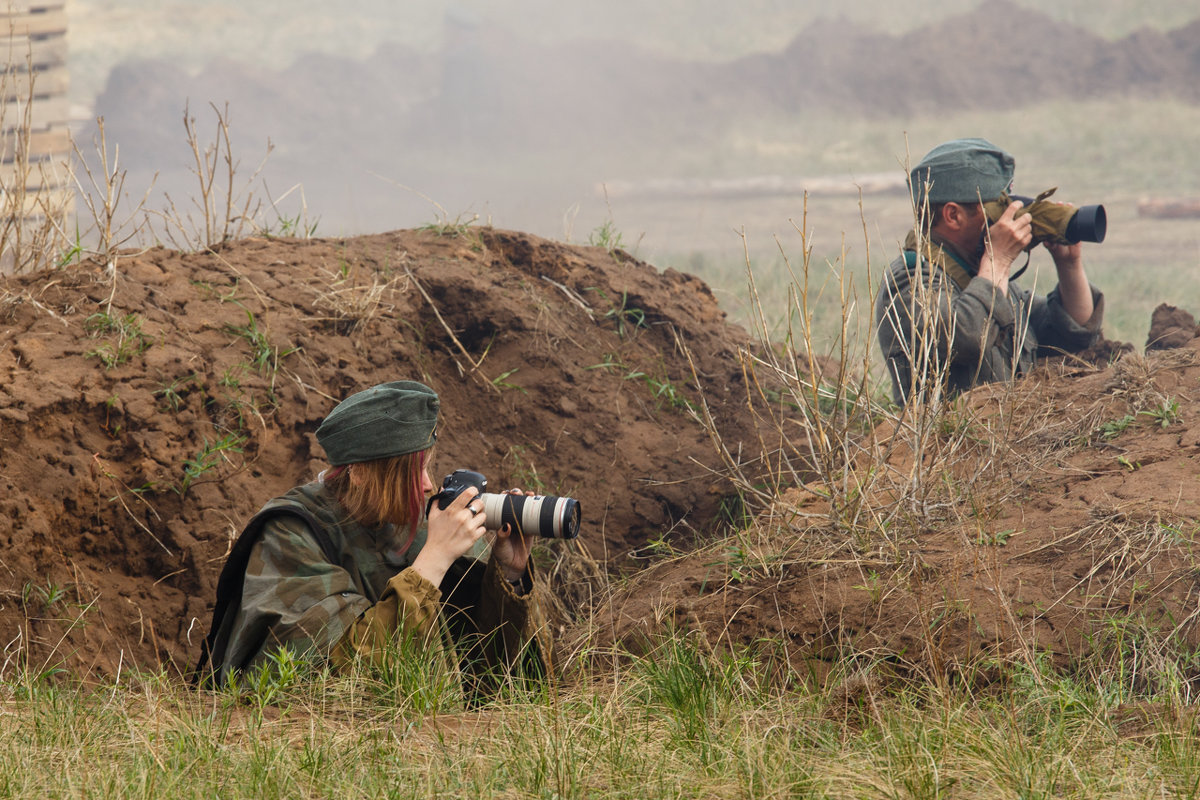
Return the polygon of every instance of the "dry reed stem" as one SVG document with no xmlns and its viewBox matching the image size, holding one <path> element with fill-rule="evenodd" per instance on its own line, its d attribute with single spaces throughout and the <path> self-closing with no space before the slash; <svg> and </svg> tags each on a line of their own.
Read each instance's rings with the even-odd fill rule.
<svg viewBox="0 0 1200 800">
<path fill-rule="evenodd" d="M 77 169 L 73 172 L 72 179 L 92 220 L 92 226 L 82 234 L 76 245 L 78 252 L 87 252 L 102 262 L 111 285 L 109 296 L 105 304 L 105 313 L 111 314 L 112 303 L 115 296 L 118 275 L 116 264 L 120 249 L 133 240 L 140 240 L 148 223 L 145 214 L 145 205 L 153 188 L 153 180 L 140 200 L 122 219 L 118 219 L 122 198 L 127 196 L 124 189 L 127 172 L 120 168 L 119 146 L 115 146 L 110 158 L 103 117 L 97 118 L 98 138 L 93 143 L 100 160 L 100 178 L 91 168 L 76 142 L 72 141 L 72 149 L 88 183 L 85 187 Z M 95 246 L 84 248 L 82 241 L 89 241 L 93 231 L 95 235 Z M 135 218 L 141 219 L 128 231 Z"/>
<path fill-rule="evenodd" d="M 169 195 L 164 195 L 167 207 L 155 214 L 164 222 L 164 234 L 176 249 L 188 251 L 210 250 L 223 243 L 238 239 L 248 230 L 260 230 L 264 227 L 256 221 L 263 207 L 252 187 L 261 174 L 275 146 L 268 140 L 266 153 L 249 177 L 239 187 L 237 176 L 240 163 L 233 157 L 228 104 L 222 109 L 210 101 L 215 117 L 215 133 L 211 143 L 201 145 L 195 119 L 190 113 L 190 106 L 184 106 L 183 121 L 187 142 L 193 161 L 191 172 L 197 180 L 199 195 L 190 197 L 192 205 L 199 213 L 195 218 L 192 211 L 181 211 Z"/>
<path fill-rule="evenodd" d="M 11 170 L 5 169 L 0 180 L 0 272 L 20 273 L 37 271 L 55 266 L 67 242 L 63 232 L 69 212 L 69 193 L 65 191 L 54 192 L 53 188 L 67 185 L 69 181 L 60 179 L 60 170 L 69 174 L 69 166 L 36 159 L 32 151 L 33 133 L 33 111 L 36 94 L 37 74 L 32 61 L 32 44 L 22 62 L 11 57 L 0 75 L 0 96 L 9 97 L 11 86 L 23 84 L 16 76 L 27 75 L 26 89 L 21 97 L 0 104 L 0 151 L 11 154 Z"/>
</svg>

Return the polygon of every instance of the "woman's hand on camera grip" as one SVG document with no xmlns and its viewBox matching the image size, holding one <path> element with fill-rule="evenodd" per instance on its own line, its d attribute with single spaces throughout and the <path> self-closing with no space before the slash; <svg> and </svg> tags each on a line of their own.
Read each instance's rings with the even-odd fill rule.
<svg viewBox="0 0 1200 800">
<path fill-rule="evenodd" d="M 439 585 L 446 572 L 454 561 L 467 553 L 470 549 L 485 533 L 485 516 L 482 512 L 482 500 L 478 498 L 478 490 L 473 487 L 469 487 L 463 491 L 444 509 L 439 508 L 437 502 L 432 505 L 428 518 L 428 534 L 426 544 L 413 562 L 412 569 L 435 585 Z"/>
</svg>

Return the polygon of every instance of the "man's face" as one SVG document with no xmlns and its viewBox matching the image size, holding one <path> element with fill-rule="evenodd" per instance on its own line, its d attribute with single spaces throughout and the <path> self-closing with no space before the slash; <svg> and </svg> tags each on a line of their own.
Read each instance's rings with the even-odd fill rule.
<svg viewBox="0 0 1200 800">
<path fill-rule="evenodd" d="M 974 253 L 976 260 L 981 259 L 986 251 L 986 234 L 988 226 L 987 219 L 981 203 L 963 205 L 966 214 L 964 227 L 967 237 L 978 241 Z"/>
<path fill-rule="evenodd" d="M 950 202 L 945 204 L 939 218 L 939 225 L 934 229 L 938 234 L 955 245 L 963 255 L 973 254 L 977 260 L 983 256 L 986 241 L 987 219 L 981 203 L 962 203 Z"/>
</svg>

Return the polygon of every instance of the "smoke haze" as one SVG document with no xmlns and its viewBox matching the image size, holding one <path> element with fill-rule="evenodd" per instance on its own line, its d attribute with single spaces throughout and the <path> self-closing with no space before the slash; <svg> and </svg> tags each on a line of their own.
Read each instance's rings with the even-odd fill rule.
<svg viewBox="0 0 1200 800">
<path fill-rule="evenodd" d="M 782 0 L 574 3 L 527 0 L 401 3 L 373 0 L 341 5 L 310 2 L 75 2 L 71 5 L 72 95 L 80 120 L 76 136 L 86 152 L 93 116 L 103 115 L 110 143 L 119 143 L 131 194 L 150 184 L 177 199 L 195 194 L 182 120 L 187 106 L 203 139 L 215 135 L 214 105 L 227 110 L 241 173 L 247 179 L 273 144 L 261 176 L 286 215 L 297 214 L 301 195 L 320 235 L 353 234 L 471 218 L 580 242 L 605 220 L 615 221 L 630 248 L 644 232 L 643 253 L 737 250 L 736 228 L 748 221 L 777 230 L 802 212 L 801 188 L 850 198 L 842 205 L 857 214 L 856 188 L 878 186 L 879 198 L 870 200 L 872 223 L 890 229 L 909 212 L 900 181 L 909 146 L 918 154 L 942 139 L 982 132 L 943 129 L 931 121 L 948 112 L 1024 107 L 1031 101 L 1096 99 L 1129 93 L 1200 103 L 1200 30 L 1177 3 L 1141 4 L 1134 15 L 1118 3 L 1063 2 L 1051 17 L 1010 2 L 843 3 L 838 20 L 821 16 L 827 4 Z M 966 51 L 979 66 L 977 80 L 957 80 L 942 68 Z M 1130 34 L 1136 19 L 1154 19 L 1158 27 Z M 854 229 L 855 219 L 840 218 L 829 225 Z M 992 137 L 1012 146 L 1003 129 Z"/>
</svg>

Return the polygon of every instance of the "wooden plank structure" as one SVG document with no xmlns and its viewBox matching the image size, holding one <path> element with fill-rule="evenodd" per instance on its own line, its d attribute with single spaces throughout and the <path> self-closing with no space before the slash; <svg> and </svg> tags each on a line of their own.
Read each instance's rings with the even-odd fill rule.
<svg viewBox="0 0 1200 800">
<path fill-rule="evenodd" d="M 9 228 L 16 217 L 23 226 L 45 229 L 47 215 L 53 215 L 65 223 L 70 218 L 73 199 L 69 170 L 72 149 L 69 129 L 66 0 L 0 0 L 0 53 L 6 63 L 0 77 L 0 213 Z M 12 253 L 1 253 L 0 272 L 11 266 Z"/>
</svg>

